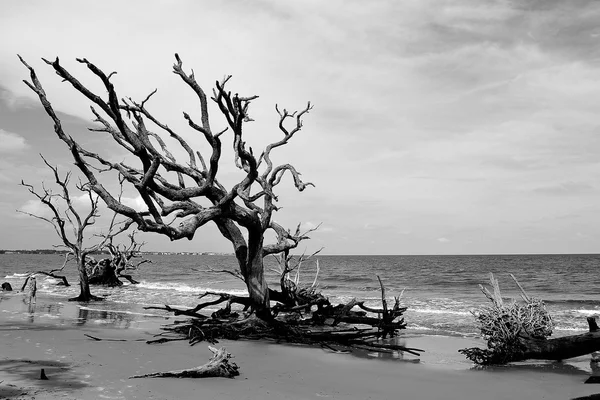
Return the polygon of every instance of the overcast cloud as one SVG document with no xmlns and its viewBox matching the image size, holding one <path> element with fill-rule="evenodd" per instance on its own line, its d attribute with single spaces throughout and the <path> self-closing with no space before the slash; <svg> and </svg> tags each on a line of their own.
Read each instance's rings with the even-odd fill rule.
<svg viewBox="0 0 600 400">
<path fill-rule="evenodd" d="M 231 89 L 243 95 L 260 94 L 250 113 L 256 121 L 246 132 L 246 140 L 256 151 L 278 137 L 275 103 L 290 109 L 302 108 L 310 100 L 316 107 L 306 118 L 303 131 L 276 156 L 278 162 L 292 162 L 315 187 L 298 194 L 290 184 L 281 186 L 280 210 L 275 219 L 293 228 L 300 222 L 309 228 L 322 223 L 308 247 L 336 254 L 597 253 L 600 231 L 600 45 L 600 3 L 593 1 L 408 0 L 402 1 L 148 1 L 115 2 L 46 1 L 4 2 L 0 8 L 0 97 L 0 211 L 4 227 L 0 234 L 0 248 L 49 248 L 55 241 L 40 221 L 25 219 L 14 210 L 32 204 L 30 196 L 18 183 L 23 179 L 35 184 L 50 177 L 37 153 L 68 171 L 73 166 L 68 151 L 54 135 L 52 125 L 22 81 L 28 74 L 15 56 L 19 52 L 38 72 L 49 97 L 73 136 L 92 148 L 105 149 L 116 160 L 125 155 L 98 134 L 85 131 L 92 124 L 89 106 L 53 73 L 40 58 L 59 59 L 92 88 L 102 88 L 74 57 L 85 57 L 108 71 L 119 71 L 112 80 L 120 93 L 140 100 L 158 87 L 149 107 L 202 151 L 203 141 L 186 130 L 181 111 L 198 112 L 193 96 L 171 71 L 176 51 L 206 89 L 227 74 L 232 74 Z M 229 244 L 211 227 L 190 241 L 169 242 L 163 237 L 145 236 L 149 250 L 230 251 Z M 230 165 L 222 170 L 225 181 L 238 177 Z M 225 126 L 214 111 L 213 126 Z"/>
</svg>

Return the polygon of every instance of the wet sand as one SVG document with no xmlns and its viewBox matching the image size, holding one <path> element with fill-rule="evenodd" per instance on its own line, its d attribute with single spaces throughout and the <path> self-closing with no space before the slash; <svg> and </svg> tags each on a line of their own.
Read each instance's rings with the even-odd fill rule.
<svg viewBox="0 0 600 400">
<path fill-rule="evenodd" d="M 34 310 L 24 303 L 20 294 L 0 294 L 0 399 L 268 399 L 527 399 L 570 399 L 600 392 L 600 386 L 583 384 L 590 374 L 588 356 L 566 363 L 531 363 L 484 369 L 475 368 L 457 353 L 457 349 L 482 344 L 478 339 L 472 339 L 403 334 L 408 346 L 426 349 L 420 358 L 408 356 L 404 359 L 377 358 L 367 354 L 334 354 L 320 349 L 259 342 L 223 341 L 216 346 L 225 346 L 234 356 L 242 374 L 236 378 L 183 379 L 163 378 L 128 379 L 133 375 L 173 369 L 183 369 L 203 364 L 212 356 L 205 343 L 191 347 L 184 341 L 149 346 L 145 341 L 152 338 L 169 319 L 132 312 L 132 305 L 94 303 L 84 307 L 55 298 L 38 298 Z M 107 339 L 117 339 L 122 341 L 94 341 L 84 334 Z M 42 367 L 49 380 L 39 380 Z"/>
</svg>

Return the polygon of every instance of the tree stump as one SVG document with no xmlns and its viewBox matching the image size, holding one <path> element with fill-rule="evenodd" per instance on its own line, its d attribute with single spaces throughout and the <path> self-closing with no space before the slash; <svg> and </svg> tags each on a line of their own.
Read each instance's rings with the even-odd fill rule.
<svg viewBox="0 0 600 400">
<path fill-rule="evenodd" d="M 94 265 L 88 270 L 89 280 L 89 285 L 103 285 L 111 287 L 121 286 L 124 284 L 117 278 L 116 267 L 112 263 L 110 259 L 101 259 L 98 263 Z"/>
</svg>

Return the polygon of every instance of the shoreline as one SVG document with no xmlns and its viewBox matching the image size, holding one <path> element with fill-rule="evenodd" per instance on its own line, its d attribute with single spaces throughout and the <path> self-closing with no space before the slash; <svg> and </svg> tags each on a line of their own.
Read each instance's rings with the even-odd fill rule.
<svg viewBox="0 0 600 400">
<path fill-rule="evenodd" d="M 34 310 L 31 314 L 20 293 L 0 294 L 0 398 L 17 399 L 43 398 L 48 399 L 186 399 L 199 398 L 238 399 L 297 399 L 320 398 L 349 399 L 481 399 L 510 399 L 523 398 L 568 399 L 600 392 L 592 385 L 583 385 L 589 374 L 589 356 L 562 363 L 527 362 L 503 367 L 476 368 L 456 352 L 460 348 L 481 345 L 481 339 L 425 335 L 401 332 L 400 339 L 410 346 L 424 349 L 425 353 L 419 358 L 408 355 L 404 358 L 375 357 L 366 353 L 336 354 L 314 347 L 243 341 L 222 341 L 215 347 L 226 347 L 240 368 L 241 375 L 234 379 L 215 378 L 203 379 L 127 379 L 132 375 L 198 366 L 207 362 L 211 355 L 205 342 L 191 347 L 184 341 L 150 345 L 144 342 L 160 332 L 160 325 L 172 322 L 172 317 L 138 313 L 134 305 L 125 306 L 109 302 L 83 305 L 45 296 L 38 297 Z M 83 334 L 106 339 L 116 339 L 124 341 L 94 341 Z M 44 368 L 49 381 L 39 380 L 40 368 Z"/>
</svg>

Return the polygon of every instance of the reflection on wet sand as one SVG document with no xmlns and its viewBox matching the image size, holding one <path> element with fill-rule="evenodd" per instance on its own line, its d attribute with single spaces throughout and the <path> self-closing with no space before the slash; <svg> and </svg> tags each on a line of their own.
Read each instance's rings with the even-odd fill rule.
<svg viewBox="0 0 600 400">
<path fill-rule="evenodd" d="M 43 298 L 32 298 L 21 293 L 8 295 L 3 293 L 0 296 L 0 322 L 14 323 L 18 321 L 31 324 L 44 323 L 50 323 L 62 326 L 96 326 L 100 325 L 108 328 L 127 329 L 155 318 L 163 319 L 167 317 L 156 315 L 146 314 L 128 304 L 104 302 L 89 304 L 64 301 L 63 299 Z"/>
<path fill-rule="evenodd" d="M 102 323 L 103 325 L 121 329 L 125 329 L 129 328 L 134 320 L 138 319 L 135 315 L 122 312 L 117 312 L 105 310 L 88 308 L 89 307 L 78 307 L 78 318 L 74 321 L 74 325 L 81 326 L 89 322 Z"/>
<path fill-rule="evenodd" d="M 419 363 L 420 359 L 409 354 L 405 355 L 405 353 L 401 351 L 386 351 L 376 352 L 358 347 L 352 347 L 352 350 L 342 347 L 338 348 L 326 346 L 330 348 L 323 347 L 324 350 L 329 351 L 327 350 L 347 353 L 355 357 L 367 359 L 371 359 L 375 358 L 385 360 L 403 361 L 410 363 Z M 401 345 L 399 346 L 410 347 L 404 338 L 394 337 L 384 340 L 378 341 L 375 343 Z"/>
</svg>

